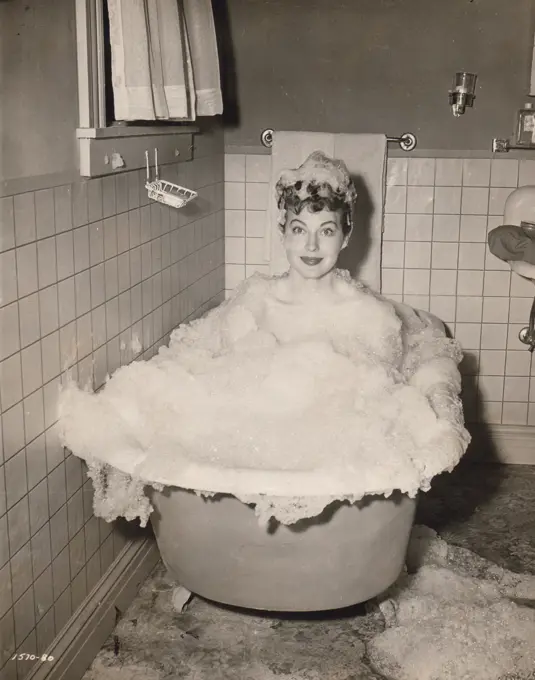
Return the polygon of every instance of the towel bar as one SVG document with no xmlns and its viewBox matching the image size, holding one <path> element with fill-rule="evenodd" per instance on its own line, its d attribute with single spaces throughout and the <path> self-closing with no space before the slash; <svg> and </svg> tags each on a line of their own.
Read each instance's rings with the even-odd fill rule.
<svg viewBox="0 0 535 680">
<path fill-rule="evenodd" d="M 417 144 L 417 140 L 415 135 L 411 133 L 405 133 L 398 137 L 387 137 L 387 142 L 394 142 L 399 144 L 402 150 L 407 151 L 407 152 L 413 150 Z M 273 129 L 265 129 L 261 135 L 262 144 L 266 147 L 271 148 L 273 141 Z"/>
</svg>

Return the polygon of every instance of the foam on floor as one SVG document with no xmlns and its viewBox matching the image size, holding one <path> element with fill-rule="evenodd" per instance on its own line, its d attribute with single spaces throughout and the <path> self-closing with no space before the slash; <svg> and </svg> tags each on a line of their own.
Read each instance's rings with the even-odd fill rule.
<svg viewBox="0 0 535 680">
<path fill-rule="evenodd" d="M 373 668 L 389 680 L 483 680 L 532 679 L 535 666 L 535 577 L 507 571 L 467 550 L 450 546 L 427 527 L 414 527 L 411 539 L 406 571 L 392 588 L 380 598 L 380 607 L 385 619 L 386 629 L 367 644 L 367 653 Z M 532 606 L 522 606 L 529 601 Z"/>
<path fill-rule="evenodd" d="M 469 442 L 458 397 L 460 382 L 456 365 L 462 357 L 458 345 L 414 315 L 401 319 L 394 306 L 352 280 L 343 272 L 336 273 L 334 290 L 293 300 L 287 278 L 256 275 L 244 283 L 231 298 L 202 318 L 179 327 L 156 357 L 120 368 L 97 395 L 67 383 L 60 398 L 60 428 L 65 445 L 88 462 L 96 486 L 97 512 L 107 519 L 137 510 L 145 522 L 151 509 L 146 500 L 137 502 L 145 484 L 177 486 L 208 494 L 223 492 L 254 503 L 265 520 L 269 514 L 286 523 L 317 514 L 335 498 L 359 499 L 368 494 L 390 494 L 396 489 L 413 496 L 421 489 L 428 489 L 432 477 L 457 465 Z M 105 476 L 114 469 L 131 478 L 135 494 L 124 493 L 129 483 L 116 474 L 110 485 Z"/>
</svg>

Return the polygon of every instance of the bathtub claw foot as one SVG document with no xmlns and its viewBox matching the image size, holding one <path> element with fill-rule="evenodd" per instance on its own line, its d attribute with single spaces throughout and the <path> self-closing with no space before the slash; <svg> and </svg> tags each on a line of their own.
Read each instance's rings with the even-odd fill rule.
<svg viewBox="0 0 535 680">
<path fill-rule="evenodd" d="M 178 586 L 173 589 L 172 596 L 172 604 L 175 610 L 179 612 L 184 612 L 187 608 L 187 606 L 191 600 L 193 596 L 191 592 L 182 586 Z"/>
</svg>

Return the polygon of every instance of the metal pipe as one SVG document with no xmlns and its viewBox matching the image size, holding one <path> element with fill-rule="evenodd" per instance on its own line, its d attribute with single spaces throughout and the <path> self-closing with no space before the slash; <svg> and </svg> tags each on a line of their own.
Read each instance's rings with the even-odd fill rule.
<svg viewBox="0 0 535 680">
<path fill-rule="evenodd" d="M 507 139 L 502 139 L 494 138 L 492 144 L 492 153 L 505 153 L 511 150 L 527 150 L 534 149 L 534 146 L 521 145 L 517 145 L 513 144 Z"/>
<path fill-rule="evenodd" d="M 533 352 L 535 348 L 535 298 L 534 298 L 530 313 L 529 319 L 529 323 L 528 327 L 523 327 L 519 333 L 519 340 L 523 343 L 529 346 L 529 351 Z"/>
<path fill-rule="evenodd" d="M 417 146 L 417 140 L 415 135 L 411 133 L 405 133 L 398 137 L 386 137 L 388 143 L 398 143 L 403 151 L 412 151 Z M 265 129 L 261 135 L 261 140 L 263 145 L 268 148 L 271 148 L 273 141 L 273 129 Z"/>
</svg>

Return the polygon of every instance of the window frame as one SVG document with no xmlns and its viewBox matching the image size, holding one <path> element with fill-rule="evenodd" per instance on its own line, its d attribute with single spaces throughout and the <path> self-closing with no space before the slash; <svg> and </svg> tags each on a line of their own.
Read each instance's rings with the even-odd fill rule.
<svg viewBox="0 0 535 680">
<path fill-rule="evenodd" d="M 79 129 L 106 129 L 104 87 L 104 47 L 103 24 L 103 0 L 76 0 L 76 22 L 79 108 Z"/>
<path fill-rule="evenodd" d="M 83 177 L 93 177 L 141 168 L 145 163 L 144 154 L 140 154 L 140 146 L 158 147 L 158 157 L 161 164 L 191 159 L 192 135 L 200 130 L 188 122 L 162 126 L 106 125 L 104 42 L 104 0 L 75 0 L 76 23 L 79 118 L 79 125 L 76 131 L 79 149 L 80 173 Z M 124 167 L 116 168 L 108 161 L 113 154 L 119 154 L 125 161 Z M 178 139 L 176 135 L 187 135 L 189 139 Z"/>
</svg>

